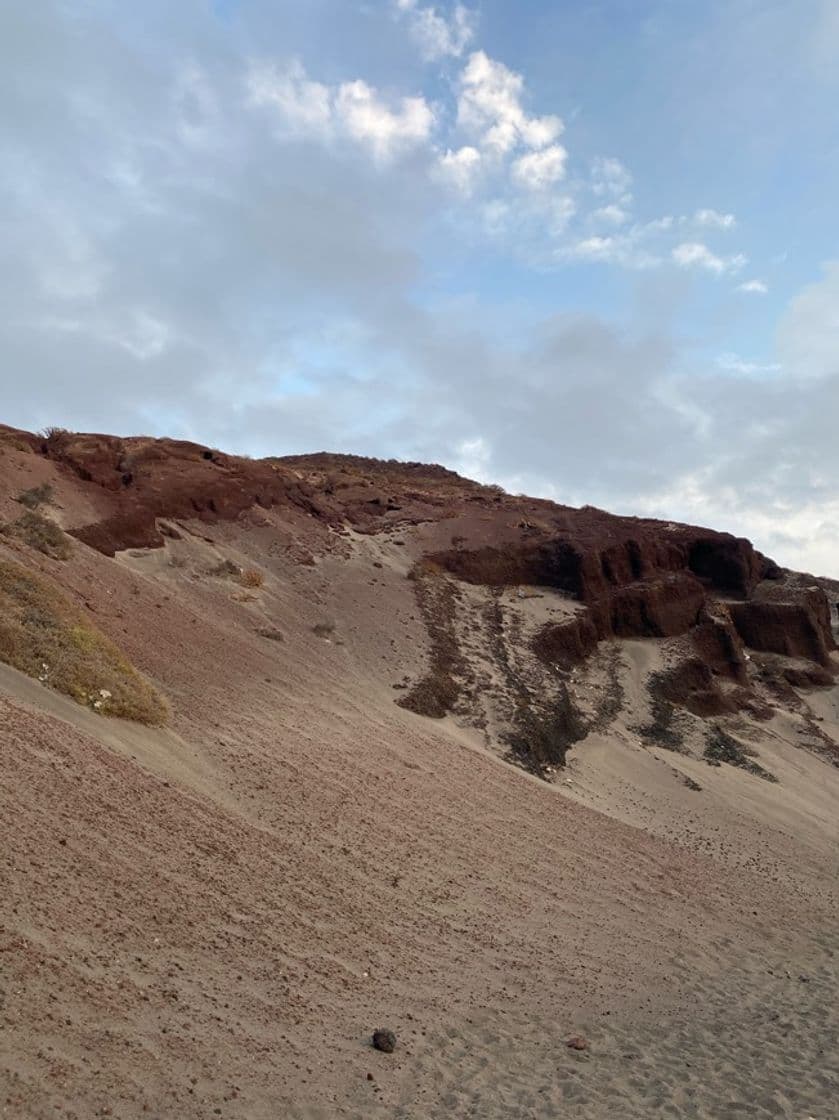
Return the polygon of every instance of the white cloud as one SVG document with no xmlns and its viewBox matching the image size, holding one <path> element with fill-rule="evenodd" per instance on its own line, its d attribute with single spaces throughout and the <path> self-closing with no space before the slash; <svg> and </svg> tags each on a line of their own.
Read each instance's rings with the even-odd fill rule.
<svg viewBox="0 0 839 1120">
<path fill-rule="evenodd" d="M 529 117 L 522 106 L 524 83 L 522 76 L 512 71 L 502 63 L 490 58 L 481 50 L 471 55 L 462 73 L 458 110 L 458 124 L 482 146 L 502 156 L 521 146 L 533 149 L 541 149 L 553 143 L 563 131 L 562 120 L 558 116 Z"/>
<path fill-rule="evenodd" d="M 544 214 L 547 230 L 552 237 L 557 237 L 564 234 L 577 209 L 576 204 L 570 196 L 552 196 L 547 203 Z"/>
<path fill-rule="evenodd" d="M 324 136 L 330 133 L 332 125 L 332 95 L 328 86 L 308 78 L 304 67 L 299 60 L 292 60 L 283 71 L 274 66 L 257 64 L 251 67 L 247 80 L 250 105 L 274 108 L 287 130 L 292 134 Z"/>
<path fill-rule="evenodd" d="M 600 157 L 593 161 L 591 171 L 591 184 L 593 192 L 599 196 L 610 196 L 614 198 L 631 197 L 628 193 L 632 183 L 632 175 L 619 159 Z"/>
<path fill-rule="evenodd" d="M 704 243 L 692 242 L 686 242 L 678 245 L 672 251 L 672 260 L 678 265 L 685 268 L 698 267 L 719 275 L 737 270 L 747 264 L 747 258 L 741 254 L 724 258 L 714 254 Z"/>
<path fill-rule="evenodd" d="M 484 230 L 489 236 L 496 237 L 507 234 L 510 228 L 510 205 L 502 199 L 492 199 L 481 208 L 481 217 Z"/>
<path fill-rule="evenodd" d="M 335 99 L 335 113 L 350 136 L 362 143 L 369 145 L 378 160 L 388 160 L 398 151 L 410 148 L 429 140 L 434 124 L 434 114 L 422 96 L 401 98 L 399 110 L 393 111 L 381 100 L 375 90 L 362 80 L 341 84 Z"/>
<path fill-rule="evenodd" d="M 683 268 L 696 268 L 720 276 L 735 272 L 747 262 L 743 255 L 719 256 L 700 240 L 672 245 L 673 230 L 693 226 L 722 230 L 733 227 L 734 216 L 707 208 L 676 218 L 669 214 L 650 222 L 632 224 L 632 173 L 617 157 L 598 157 L 591 164 L 587 185 L 575 178 L 561 197 L 553 195 L 556 185 L 566 179 L 569 154 L 558 141 L 564 126 L 558 115 L 531 116 L 527 111 L 525 78 L 479 49 L 471 54 L 462 69 L 457 89 L 457 121 L 447 134 L 441 126 L 450 116 L 441 109 L 440 117 L 423 96 L 388 98 L 362 79 L 331 86 L 311 78 L 298 60 L 284 67 L 253 66 L 247 81 L 251 104 L 273 109 L 283 135 L 313 137 L 323 143 L 351 142 L 368 150 L 377 164 L 385 165 L 412 149 L 426 148 L 428 177 L 466 199 L 483 190 L 495 201 L 463 216 L 463 227 L 503 242 L 530 263 L 542 267 L 572 260 L 598 261 L 632 269 L 657 268 L 669 260 Z M 439 51 L 456 55 L 462 48 L 469 22 L 461 5 L 445 18 L 437 7 L 414 0 L 392 0 L 413 28 L 437 29 Z M 587 189 L 599 201 L 578 223 L 574 223 L 581 191 Z M 459 39 L 445 38 L 459 27 L 463 32 Z"/>
<path fill-rule="evenodd" d="M 475 13 L 458 2 L 449 18 L 439 13 L 435 6 L 423 7 L 415 0 L 396 0 L 396 7 L 408 17 L 410 30 L 424 58 L 429 61 L 434 61 L 447 57 L 460 57 L 474 37 L 477 19 Z"/>
<path fill-rule="evenodd" d="M 513 178 L 519 185 L 532 190 L 545 190 L 563 178 L 565 174 L 566 150 L 561 146 L 555 144 L 537 151 L 520 156 L 513 164 L 511 173 Z"/>
<path fill-rule="evenodd" d="M 457 150 L 448 150 L 439 158 L 438 165 L 439 177 L 453 185 L 457 190 L 466 195 L 472 194 L 476 178 L 480 171 L 482 156 L 476 148 L 469 146 L 464 146 Z"/>
<path fill-rule="evenodd" d="M 602 261 L 614 260 L 621 249 L 622 242 L 617 238 L 609 236 L 592 236 L 577 243 L 574 247 L 573 251 L 575 255 L 583 259 Z"/>
<path fill-rule="evenodd" d="M 733 353 L 725 353 L 718 356 L 717 363 L 719 368 L 727 372 L 749 377 L 760 374 L 777 373 L 783 368 L 777 363 L 761 363 L 745 360 Z"/>
<path fill-rule="evenodd" d="M 616 226 L 623 225 L 628 219 L 628 212 L 618 205 L 613 203 L 595 210 L 590 216 L 595 222 Z"/>
<path fill-rule="evenodd" d="M 778 345 L 785 368 L 796 377 L 839 379 L 839 266 L 839 260 L 825 264 L 823 278 L 804 288 L 790 304 L 779 326 Z"/>
<path fill-rule="evenodd" d="M 144 310 L 136 310 L 129 327 L 118 341 L 130 354 L 139 360 L 144 361 L 158 357 L 168 349 L 172 340 L 172 330 L 166 322 Z"/>
<path fill-rule="evenodd" d="M 610 234 L 594 234 L 580 240 L 560 252 L 560 259 L 582 260 L 613 264 L 632 269 L 643 270 L 661 266 L 665 260 L 660 247 L 661 235 L 671 229 L 672 219 L 664 218 L 619 229 Z"/>
<path fill-rule="evenodd" d="M 768 286 L 763 280 L 753 279 L 738 285 L 736 290 L 740 292 L 754 294 L 766 294 L 769 290 Z"/>
<path fill-rule="evenodd" d="M 455 449 L 457 457 L 453 464 L 453 469 L 464 476 L 477 481 L 488 483 L 494 481 L 488 472 L 491 466 L 492 450 L 487 441 L 479 436 L 472 439 L 463 440 Z"/>
<path fill-rule="evenodd" d="M 728 230 L 732 229 L 737 225 L 735 215 L 728 213 L 722 213 L 713 209 L 699 209 L 694 215 L 694 221 L 696 225 L 706 228 Z"/>
<path fill-rule="evenodd" d="M 377 161 L 385 162 L 400 153 L 429 140 L 435 123 L 434 113 L 423 97 L 402 97 L 395 108 L 388 106 L 376 90 L 363 80 L 356 80 L 333 87 L 311 80 L 299 60 L 293 60 L 284 70 L 264 65 L 252 66 L 246 81 L 250 105 L 269 107 L 275 111 L 285 131 L 292 135 L 324 139 L 342 135 L 370 148 Z"/>
<path fill-rule="evenodd" d="M 119 316 L 117 321 L 109 321 L 108 317 L 95 314 L 83 317 L 75 317 L 48 315 L 34 319 L 34 323 L 40 329 L 58 334 L 73 335 L 89 339 L 99 344 L 120 349 L 139 362 L 147 362 L 160 357 L 169 350 L 174 340 L 174 333 L 170 325 L 143 309 L 136 309 L 131 312 Z"/>
</svg>

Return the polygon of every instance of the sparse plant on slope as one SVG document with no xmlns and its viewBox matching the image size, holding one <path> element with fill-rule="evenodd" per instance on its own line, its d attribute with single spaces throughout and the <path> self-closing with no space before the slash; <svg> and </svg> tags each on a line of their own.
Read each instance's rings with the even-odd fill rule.
<svg viewBox="0 0 839 1120">
<path fill-rule="evenodd" d="M 156 690 L 126 659 L 117 647 L 79 612 L 53 584 L 14 562 L 0 558 L 0 659 L 36 679 L 100 713 L 154 725 L 165 723 L 168 710 L 165 701 Z"/>
<path fill-rule="evenodd" d="M 454 626 L 455 610 L 455 588 L 433 561 L 424 560 L 416 564 L 408 576 L 413 582 L 418 606 L 422 614 L 431 644 L 429 668 L 425 674 L 398 703 L 400 707 L 430 718 L 442 719 L 454 708 L 461 694 L 461 682 L 465 669 Z"/>
<path fill-rule="evenodd" d="M 50 426 L 44 429 L 43 434 L 45 442 L 50 450 L 55 450 L 65 447 L 72 437 L 72 433 L 67 429 L 55 426 Z"/>
<path fill-rule="evenodd" d="M 18 495 L 17 501 L 30 510 L 35 510 L 42 505 L 52 503 L 54 492 L 51 483 L 44 483 L 38 486 L 27 489 Z"/>
<path fill-rule="evenodd" d="M 513 721 L 513 729 L 504 736 L 509 752 L 508 757 L 536 776 L 544 778 L 551 768 L 565 767 L 567 751 L 587 734 L 587 728 L 584 721 L 574 706 L 566 685 L 560 681 L 554 698 L 535 704 L 521 704 L 517 707 Z"/>
<path fill-rule="evenodd" d="M 704 758 L 710 765 L 717 766 L 724 763 L 743 769 L 752 774 L 770 782 L 778 782 L 777 777 L 748 756 L 746 749 L 732 736 L 718 725 L 710 729 L 704 754 Z"/>
<path fill-rule="evenodd" d="M 262 572 L 255 568 L 245 568 L 238 577 L 238 581 L 242 586 L 252 588 L 258 588 L 262 586 L 264 582 L 264 576 Z"/>
<path fill-rule="evenodd" d="M 681 725 L 681 717 L 673 703 L 667 698 L 665 686 L 665 674 L 660 672 L 650 674 L 647 685 L 651 703 L 651 719 L 648 723 L 635 729 L 645 741 L 675 752 L 684 752 L 684 737 Z"/>
<path fill-rule="evenodd" d="M 72 553 L 70 541 L 57 524 L 34 509 L 27 509 L 15 522 L 0 524 L 0 533 L 6 536 L 14 536 L 36 550 L 53 559 L 68 560 Z"/>
</svg>

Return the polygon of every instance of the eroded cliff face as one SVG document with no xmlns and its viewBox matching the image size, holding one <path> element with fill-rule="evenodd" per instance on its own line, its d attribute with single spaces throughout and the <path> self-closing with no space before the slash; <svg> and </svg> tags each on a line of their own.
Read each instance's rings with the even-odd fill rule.
<svg viewBox="0 0 839 1120">
<path fill-rule="evenodd" d="M 618 674 L 607 667 L 616 641 L 657 641 L 667 653 L 668 669 L 656 677 L 654 702 L 706 717 L 746 711 L 758 719 L 780 703 L 795 707 L 798 690 L 830 685 L 836 666 L 830 602 L 820 581 L 785 572 L 745 540 L 704 528 L 610 514 L 588 507 L 573 509 L 545 501 L 512 496 L 461 478 L 444 468 L 324 454 L 254 461 L 188 442 L 53 432 L 44 437 L 2 428 L 0 441 L 53 472 L 78 499 L 62 525 L 75 540 L 109 557 L 128 549 L 159 549 L 202 524 L 251 525 L 260 509 L 291 527 L 298 562 L 316 564 L 358 539 L 387 542 L 403 550 L 417 607 L 428 637 L 428 671 L 401 687 L 397 703 L 431 719 L 450 715 L 484 733 L 488 742 L 540 776 L 563 763 L 568 747 L 596 728 L 606 727 L 620 705 Z M 606 666 L 598 705 L 583 713 L 569 689 L 569 673 L 597 657 Z"/>
</svg>

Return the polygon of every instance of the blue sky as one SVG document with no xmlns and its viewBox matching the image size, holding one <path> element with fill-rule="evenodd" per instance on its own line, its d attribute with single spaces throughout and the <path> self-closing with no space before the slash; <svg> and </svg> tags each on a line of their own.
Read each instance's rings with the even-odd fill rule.
<svg viewBox="0 0 839 1120">
<path fill-rule="evenodd" d="M 568 502 L 711 524 L 750 537 L 781 562 L 839 576 L 839 222 L 839 8 L 833 0 L 576 0 L 572 3 L 420 0 L 150 0 L 139 7 L 108 0 L 44 0 L 0 8 L 0 176 L 2 419 L 12 424 L 177 435 L 259 455 L 325 449 L 438 461 L 489 481 Z"/>
</svg>

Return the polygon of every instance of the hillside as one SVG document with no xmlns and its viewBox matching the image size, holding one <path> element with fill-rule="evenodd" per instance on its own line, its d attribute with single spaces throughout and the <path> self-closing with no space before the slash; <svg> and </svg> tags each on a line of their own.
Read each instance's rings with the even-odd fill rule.
<svg viewBox="0 0 839 1120">
<path fill-rule="evenodd" d="M 836 1084 L 835 964 L 839 827 L 838 585 L 781 568 L 743 539 L 706 529 L 511 496 L 435 467 L 324 454 L 254 461 L 184 442 L 52 432 L 42 436 L 0 427 L 0 801 L 4 823 L 0 1100 L 9 1116 L 311 1117 L 538 1116 L 712 1116 L 742 1100 L 757 1115 L 822 1116 Z M 741 1056 L 724 1089 L 714 1089 L 721 1021 Z M 401 1040 L 393 1056 L 372 1052 L 366 1040 L 384 1024 Z M 576 1056 L 563 1042 L 582 1031 L 592 1050 Z"/>
</svg>

